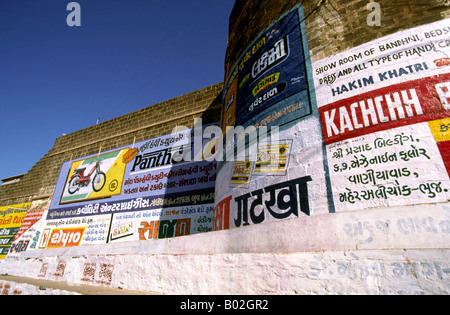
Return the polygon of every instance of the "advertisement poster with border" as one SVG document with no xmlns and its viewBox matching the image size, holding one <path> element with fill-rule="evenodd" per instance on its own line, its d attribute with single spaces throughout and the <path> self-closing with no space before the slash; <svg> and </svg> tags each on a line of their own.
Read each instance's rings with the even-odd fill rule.
<svg viewBox="0 0 450 315">
<path fill-rule="evenodd" d="M 30 207 L 31 203 L 24 203 L 13 205 L 0 207 L 0 259 L 5 259 L 9 252 L 15 238 L 28 211 Z"/>
<path fill-rule="evenodd" d="M 41 210 L 37 211 L 28 211 L 22 222 L 22 223 L 15 237 L 10 250 L 9 255 L 14 256 L 18 255 L 22 252 L 29 250 L 33 250 L 38 249 L 38 244 L 45 221 L 44 218 L 45 218 L 46 210 Z"/>
<path fill-rule="evenodd" d="M 72 247 L 118 242 L 168 238 L 211 231 L 214 202 L 214 187 L 216 176 L 217 163 L 204 160 L 198 161 L 193 158 L 194 132 L 203 130 L 186 129 L 173 134 L 166 135 L 79 159 L 63 163 L 52 200 L 48 210 L 28 220 L 30 228 L 17 239 L 17 252 L 22 251 L 27 243 L 29 249 Z M 210 147 L 210 139 L 203 140 L 200 136 L 201 146 L 205 155 Z M 95 180 L 99 175 L 102 180 Z"/>
<path fill-rule="evenodd" d="M 288 123 L 293 120 L 310 115 L 311 111 L 308 87 L 307 69 L 308 63 L 305 57 L 309 52 L 305 41 L 306 33 L 303 26 L 303 14 L 301 6 L 293 9 L 282 17 L 273 25 L 260 34 L 245 51 L 234 67 L 225 84 L 221 127 L 224 131 L 226 126 L 260 126 L 273 124 L 280 126 Z"/>
<path fill-rule="evenodd" d="M 450 78 L 450 20 L 446 19 L 393 34 L 314 63 L 315 85 L 321 123 L 328 160 L 334 200 L 336 211 L 349 211 L 377 207 L 385 207 L 415 204 L 447 202 L 450 198 L 449 164 Z"/>
</svg>

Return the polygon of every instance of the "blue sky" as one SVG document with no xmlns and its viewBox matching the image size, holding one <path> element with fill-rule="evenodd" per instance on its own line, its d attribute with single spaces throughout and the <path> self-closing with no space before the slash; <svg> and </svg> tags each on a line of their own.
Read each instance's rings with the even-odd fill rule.
<svg viewBox="0 0 450 315">
<path fill-rule="evenodd" d="M 71 0 L 0 0 L 0 146 L 0 179 L 28 172 L 51 148 L 56 138 L 96 124 L 98 118 L 102 122 L 186 93 L 224 81 L 224 62 L 228 29 L 228 20 L 235 0 L 167 0 L 163 1 L 143 0 L 80 0 L 81 14 L 81 27 L 69 27 L 65 21 L 69 13 L 65 8 Z"/>
</svg>

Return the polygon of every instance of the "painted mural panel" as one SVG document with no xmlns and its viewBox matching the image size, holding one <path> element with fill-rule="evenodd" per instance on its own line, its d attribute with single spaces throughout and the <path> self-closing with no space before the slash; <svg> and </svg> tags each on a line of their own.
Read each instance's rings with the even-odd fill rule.
<svg viewBox="0 0 450 315">
<path fill-rule="evenodd" d="M 448 136 L 450 72 L 449 46 L 450 36 L 449 19 L 397 33 L 313 64 L 317 99 L 329 166 L 334 199 L 337 212 L 384 206 L 445 202 L 450 199 L 450 183 L 448 174 Z"/>
<path fill-rule="evenodd" d="M 217 163 L 204 160 L 196 161 L 193 157 L 193 130 L 184 130 L 177 133 L 163 136 L 95 155 L 64 163 L 61 170 L 52 201 L 48 210 L 32 213 L 24 222 L 28 222 L 15 241 L 14 254 L 26 250 L 71 247 L 137 240 L 160 239 L 187 235 L 211 231 L 214 203 L 214 191 Z"/>
<path fill-rule="evenodd" d="M 240 59 L 235 65 L 225 85 L 224 98 L 224 105 L 222 119 L 222 127 L 231 126 L 257 126 L 271 124 L 283 125 L 298 118 L 311 114 L 307 78 L 307 62 L 304 57 L 307 50 L 304 45 L 305 31 L 299 26 L 303 15 L 298 9 L 294 9 L 280 19 L 273 25 L 260 34 L 242 55 Z M 272 117 L 274 121 L 267 122 Z M 291 112 L 295 115 L 286 115 Z"/>
<path fill-rule="evenodd" d="M 27 213 L 31 203 L 24 203 L 22 204 L 12 205 L 8 206 L 0 207 L 0 259 L 5 259 L 9 252 L 15 238 Z"/>
</svg>

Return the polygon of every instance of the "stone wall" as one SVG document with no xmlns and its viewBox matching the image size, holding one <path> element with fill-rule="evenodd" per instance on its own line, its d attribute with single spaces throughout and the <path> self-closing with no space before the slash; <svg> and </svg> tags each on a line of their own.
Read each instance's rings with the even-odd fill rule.
<svg viewBox="0 0 450 315">
<path fill-rule="evenodd" d="M 349 1 L 331 0 L 285 0 L 273 1 L 257 0 L 251 1 L 237 0 L 233 11 L 230 17 L 229 34 L 229 44 L 227 48 L 226 65 L 226 78 L 232 67 L 247 46 L 269 25 L 294 6 L 301 3 L 303 7 L 312 61 L 315 61 L 401 30 L 407 29 L 420 25 L 442 20 L 450 15 L 449 5 L 445 1 L 435 0 L 392 1 L 386 0 L 375 1 L 382 7 L 381 26 L 372 27 L 367 24 L 367 18 L 370 12 L 366 8 L 369 1 L 353 0 Z"/>
</svg>

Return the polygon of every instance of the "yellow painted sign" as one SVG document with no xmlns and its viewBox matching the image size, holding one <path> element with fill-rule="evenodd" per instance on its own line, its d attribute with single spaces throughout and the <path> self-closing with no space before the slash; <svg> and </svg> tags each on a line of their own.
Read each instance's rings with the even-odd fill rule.
<svg viewBox="0 0 450 315">
<path fill-rule="evenodd" d="M 280 75 L 280 73 L 275 73 L 265 78 L 258 83 L 252 91 L 253 95 L 255 96 L 263 90 L 269 86 L 273 85 L 278 82 Z"/>
<path fill-rule="evenodd" d="M 450 117 L 445 119 L 432 121 L 428 122 L 430 128 L 433 135 L 434 135 L 436 142 L 439 142 L 450 141 Z"/>
<path fill-rule="evenodd" d="M 14 239 L 30 206 L 30 203 L 25 203 L 21 204 L 13 205 L 8 206 L 0 207 L 0 259 L 5 259 L 8 253 Z"/>
</svg>

